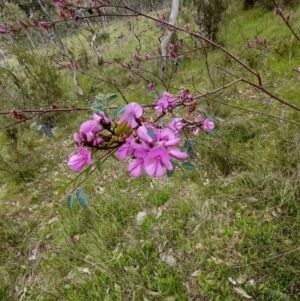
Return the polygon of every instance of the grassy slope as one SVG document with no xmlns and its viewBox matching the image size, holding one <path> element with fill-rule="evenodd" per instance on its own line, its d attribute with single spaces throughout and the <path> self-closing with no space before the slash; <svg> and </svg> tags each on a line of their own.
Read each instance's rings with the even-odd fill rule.
<svg viewBox="0 0 300 301">
<path fill-rule="evenodd" d="M 299 273 L 299 252 L 292 252 L 284 256 L 279 255 L 298 247 L 299 219 L 299 140 L 298 127 L 282 122 L 230 108 L 214 102 L 212 97 L 208 111 L 224 118 L 225 122 L 217 125 L 222 132 L 222 138 L 212 138 L 204 135 L 200 137 L 197 151 L 201 156 L 198 172 L 191 172 L 188 181 L 182 182 L 180 171 L 171 179 L 156 180 L 147 178 L 132 179 L 126 174 L 126 165 L 112 161 L 107 164 L 102 174 L 92 179 L 83 186 L 90 199 L 90 209 L 85 211 L 76 206 L 71 212 L 67 210 L 64 198 L 51 193 L 56 172 L 65 172 L 65 165 L 60 163 L 72 150 L 73 145 L 70 139 L 66 140 L 66 133 L 75 131 L 85 115 L 67 125 L 66 129 L 56 129 L 56 140 L 50 141 L 43 138 L 41 149 L 46 146 L 51 149 L 46 165 L 46 174 L 39 175 L 35 182 L 19 186 L 2 186 L 1 192 L 0 249 L 0 276 L 3 280 L 0 287 L 0 297 L 4 300 L 16 300 L 24 294 L 23 300 L 232 300 L 244 300 L 242 289 L 255 300 L 300 300 Z M 299 65 L 296 60 L 281 60 L 271 55 L 264 56 L 256 49 L 244 50 L 246 40 L 267 36 L 272 48 L 279 41 L 291 40 L 291 35 L 273 15 L 260 9 L 241 13 L 236 7 L 228 11 L 227 20 L 220 34 L 220 39 L 239 56 L 246 59 L 262 72 L 263 80 L 272 91 L 299 105 L 297 75 L 291 70 Z M 245 85 L 240 86 L 220 95 L 217 99 L 247 108 L 263 111 L 299 121 L 299 115 L 281 106 Z M 206 91 L 209 82 L 203 80 L 204 74 L 203 65 L 197 60 L 192 65 L 188 57 L 181 62 L 181 72 L 174 76 L 171 88 L 174 92 L 182 86 L 193 88 L 192 81 L 201 92 Z M 112 34 L 113 40 L 106 51 L 119 58 L 128 57 L 136 45 L 129 36 L 121 42 L 122 54 L 114 48 L 113 44 L 120 31 L 127 33 L 123 26 Z M 151 101 L 150 94 L 145 94 L 144 83 L 129 82 L 126 96 L 130 100 Z M 114 74 L 116 79 L 121 85 L 128 77 L 113 66 L 96 72 Z M 213 63 L 225 64 L 223 55 L 217 52 L 210 57 Z M 142 225 L 136 224 L 136 216 L 139 211 L 147 212 L 146 218 Z M 284 47 L 282 55 L 289 57 L 293 44 Z M 82 78 L 82 82 L 87 88 L 96 81 Z M 174 266 L 164 263 L 166 257 L 177 261 Z M 102 86 L 109 92 L 115 91 L 110 85 Z M 299 10 L 293 13 L 294 20 L 300 15 Z M 211 72 L 217 76 L 218 70 L 212 67 Z M 300 57 L 297 50 L 293 55 Z"/>
</svg>

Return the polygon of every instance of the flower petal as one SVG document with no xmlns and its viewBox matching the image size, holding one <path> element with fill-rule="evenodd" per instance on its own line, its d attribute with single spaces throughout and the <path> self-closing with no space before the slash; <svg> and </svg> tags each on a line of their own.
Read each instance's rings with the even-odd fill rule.
<svg viewBox="0 0 300 301">
<path fill-rule="evenodd" d="M 188 158 L 190 156 L 187 153 L 183 152 L 178 149 L 171 149 L 173 150 L 169 150 L 169 152 L 170 156 L 171 156 L 179 160 L 184 160 Z"/>
<path fill-rule="evenodd" d="M 140 161 L 133 161 L 129 163 L 128 168 L 129 173 L 130 171 L 131 176 L 136 177 L 140 177 L 142 174 L 142 169 L 143 163 L 140 159 Z"/>
</svg>

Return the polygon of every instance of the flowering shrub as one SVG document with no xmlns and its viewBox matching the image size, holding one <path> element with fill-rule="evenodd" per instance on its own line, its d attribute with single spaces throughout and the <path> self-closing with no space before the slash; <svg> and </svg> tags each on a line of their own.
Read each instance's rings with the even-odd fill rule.
<svg viewBox="0 0 300 301">
<path fill-rule="evenodd" d="M 78 154 L 71 156 L 68 163 L 72 170 L 79 172 L 86 166 L 90 167 L 92 164 L 92 157 L 98 151 L 109 151 L 110 154 L 116 153 L 116 157 L 120 160 L 127 160 L 129 165 L 127 169 L 131 176 L 138 177 L 144 173 L 150 176 L 154 176 L 159 178 L 167 174 L 172 175 L 178 162 L 174 159 L 181 161 L 185 160 L 189 158 L 189 153 L 187 149 L 182 150 L 180 147 L 181 142 L 180 131 L 185 131 L 193 135 L 198 135 L 200 131 L 212 131 L 215 126 L 213 121 L 207 118 L 204 120 L 200 114 L 192 121 L 182 118 L 172 118 L 167 125 L 161 118 L 170 116 L 176 108 L 182 106 L 187 107 L 190 111 L 191 103 L 194 107 L 193 97 L 189 90 L 184 90 L 177 97 L 167 92 L 163 92 L 162 96 L 154 104 L 147 106 L 148 110 L 152 109 L 160 115 L 153 121 L 146 117 L 146 108 L 139 104 L 134 102 L 128 104 L 117 108 L 112 119 L 108 118 L 105 113 L 107 110 L 103 108 L 103 102 L 100 96 L 97 101 L 92 109 L 96 111 L 93 115 L 93 119 L 83 122 L 79 129 L 79 133 L 74 133 L 74 140 L 78 146 L 77 149 Z M 112 94 L 107 98 L 107 102 L 111 103 L 116 99 L 116 95 Z M 115 118 L 124 111 L 118 120 Z M 92 153 L 89 149 L 95 149 Z"/>
</svg>

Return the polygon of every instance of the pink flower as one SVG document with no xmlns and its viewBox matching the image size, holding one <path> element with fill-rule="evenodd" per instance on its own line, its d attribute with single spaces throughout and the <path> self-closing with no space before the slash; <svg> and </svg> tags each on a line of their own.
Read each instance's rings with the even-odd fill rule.
<svg viewBox="0 0 300 301">
<path fill-rule="evenodd" d="M 98 125 L 97 120 L 93 119 L 95 120 L 89 120 L 81 124 L 79 132 L 80 132 L 81 137 L 89 142 L 90 142 L 94 139 L 96 134 L 102 130 L 102 127 Z"/>
<path fill-rule="evenodd" d="M 151 150 L 148 154 L 149 164 L 145 166 L 145 170 L 147 174 L 151 176 L 155 175 L 157 177 L 162 177 L 164 174 L 164 167 L 169 171 L 173 170 L 173 166 L 170 160 L 170 157 L 168 152 L 164 147 L 160 146 L 157 147 L 152 149 Z"/>
<path fill-rule="evenodd" d="M 38 27 L 48 28 L 47 23 L 46 21 L 38 21 L 37 23 Z"/>
<path fill-rule="evenodd" d="M 194 136 L 198 136 L 198 135 L 200 131 L 201 130 L 197 127 L 198 128 L 194 128 L 192 132 L 193 137 Z"/>
<path fill-rule="evenodd" d="M 183 127 L 182 118 L 175 118 L 169 122 L 168 127 L 173 130 L 176 131 L 180 131 Z"/>
<path fill-rule="evenodd" d="M 184 25 L 183 28 L 185 31 L 189 31 L 189 23 L 188 23 Z"/>
<path fill-rule="evenodd" d="M 174 61 L 177 57 L 177 55 L 173 49 L 171 49 L 168 54 L 168 57 L 172 60 Z"/>
<path fill-rule="evenodd" d="M 278 7 L 276 7 L 274 13 L 275 17 L 276 15 L 280 15 L 282 13 L 282 9 Z"/>
<path fill-rule="evenodd" d="M 167 147 L 172 147 L 178 145 L 180 142 L 180 138 L 176 136 L 176 135 L 171 129 L 167 128 L 160 130 L 160 135 L 158 144 Z"/>
<path fill-rule="evenodd" d="M 176 44 L 178 47 L 182 48 L 184 46 L 183 41 L 183 39 L 179 39 Z"/>
<path fill-rule="evenodd" d="M 149 53 L 145 53 L 144 55 L 145 59 L 150 59 L 151 55 Z"/>
<path fill-rule="evenodd" d="M 200 115 L 198 115 L 196 119 L 196 123 L 197 121 L 200 125 L 202 121 L 202 116 Z"/>
<path fill-rule="evenodd" d="M 138 137 L 143 141 L 147 143 L 152 143 L 153 141 L 153 139 L 149 136 L 147 128 L 146 128 L 145 125 L 141 126 L 140 126 L 137 131 Z"/>
<path fill-rule="evenodd" d="M 155 89 L 154 83 L 152 82 L 150 82 L 147 86 L 147 87 L 150 91 L 154 91 Z"/>
<path fill-rule="evenodd" d="M 291 15 L 290 14 L 286 14 L 285 18 L 286 22 L 289 22 L 291 18 Z"/>
<path fill-rule="evenodd" d="M 126 143 L 122 145 L 118 148 L 116 156 L 121 160 L 125 160 L 133 151 L 133 146 L 135 142 L 135 137 L 134 139 L 133 135 L 131 135 L 127 138 L 126 139 Z"/>
<path fill-rule="evenodd" d="M 170 155 L 171 156 L 179 160 L 185 160 L 190 156 L 187 153 L 183 152 L 178 149 L 172 149 L 168 151 Z"/>
<path fill-rule="evenodd" d="M 180 99 L 181 99 L 185 102 L 192 102 L 193 100 L 193 96 L 191 92 L 187 89 L 183 90 L 180 93 Z"/>
<path fill-rule="evenodd" d="M 106 116 L 104 113 L 105 112 L 101 112 L 102 111 L 98 112 L 99 113 L 93 115 L 94 119 L 101 124 L 106 125 L 110 125 L 111 123 L 110 119 L 107 117 Z"/>
<path fill-rule="evenodd" d="M 246 44 L 246 48 L 250 48 L 252 45 L 251 41 L 249 39 Z"/>
<path fill-rule="evenodd" d="M 256 46 L 260 45 L 260 40 L 257 38 L 256 37 L 254 42 Z"/>
<path fill-rule="evenodd" d="M 118 123 L 122 123 L 126 121 L 127 121 L 131 128 L 136 128 L 138 125 L 139 124 L 135 121 L 138 119 L 142 116 L 143 112 L 143 108 L 137 103 L 133 102 L 129 104 L 128 104 L 123 115 L 121 117 Z"/>
<path fill-rule="evenodd" d="M 136 60 L 139 61 L 140 59 L 140 57 L 138 53 L 137 52 L 133 52 L 135 53 L 132 53 L 132 57 Z"/>
<path fill-rule="evenodd" d="M 130 162 L 128 166 L 128 170 L 133 177 L 138 177 L 142 175 L 143 169 L 144 166 L 149 164 L 148 153 L 148 152 L 143 149 L 137 149 L 134 153 L 134 157 L 138 159 Z"/>
<path fill-rule="evenodd" d="M 299 68 L 298 66 L 297 71 L 300 72 L 300 67 Z"/>
<path fill-rule="evenodd" d="M 75 142 L 79 145 L 81 145 L 82 141 L 82 140 L 81 136 L 77 133 L 76 132 L 73 136 Z"/>
<path fill-rule="evenodd" d="M 208 119 L 205 119 L 203 123 L 202 128 L 204 131 L 208 131 L 213 130 L 215 126 L 213 122 L 207 118 Z"/>
<path fill-rule="evenodd" d="M 4 26 L 0 25 L 0 34 L 5 34 L 6 32 L 6 30 Z"/>
<path fill-rule="evenodd" d="M 162 26 L 164 25 L 160 23 L 167 23 L 167 20 L 165 16 L 161 16 L 159 19 L 158 26 Z"/>
<path fill-rule="evenodd" d="M 173 95 L 167 92 L 164 92 L 163 95 L 163 97 L 159 99 L 156 106 L 155 105 L 155 110 L 159 113 L 161 113 L 170 109 L 173 108 L 177 100 L 177 98 L 174 98 Z"/>
<path fill-rule="evenodd" d="M 98 147 L 104 140 L 103 138 L 99 137 L 97 139 L 96 137 L 93 141 L 93 145 L 94 147 Z"/>
<path fill-rule="evenodd" d="M 91 157 L 91 152 L 82 147 L 78 147 L 76 151 L 80 154 L 71 156 L 68 162 L 68 164 L 71 168 L 72 170 L 77 171 L 79 171 L 86 165 L 84 164 L 91 165 L 92 158 Z"/>
</svg>

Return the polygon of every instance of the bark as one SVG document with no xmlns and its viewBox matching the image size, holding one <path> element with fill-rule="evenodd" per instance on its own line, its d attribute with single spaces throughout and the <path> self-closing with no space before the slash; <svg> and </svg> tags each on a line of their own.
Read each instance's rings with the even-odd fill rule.
<svg viewBox="0 0 300 301">
<path fill-rule="evenodd" d="M 162 56 L 160 62 L 160 77 L 163 79 L 165 75 L 167 58 L 167 48 L 173 33 L 173 32 L 172 28 L 168 29 L 167 29 L 163 39 L 161 42 L 161 48 Z M 169 19 L 169 25 L 175 25 L 178 16 L 179 10 L 179 0 L 173 0 L 172 3 L 172 8 L 171 13 Z"/>
</svg>

